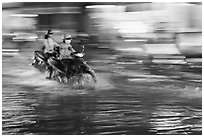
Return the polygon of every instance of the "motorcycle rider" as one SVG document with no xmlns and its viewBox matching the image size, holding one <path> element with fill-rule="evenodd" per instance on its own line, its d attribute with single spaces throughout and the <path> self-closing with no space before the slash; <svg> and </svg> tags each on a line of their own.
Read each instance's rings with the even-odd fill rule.
<svg viewBox="0 0 204 137">
<path fill-rule="evenodd" d="M 56 52 L 54 50 L 55 48 L 60 46 L 61 45 L 57 44 L 57 41 L 56 43 L 52 37 L 53 35 L 54 34 L 52 30 L 48 30 L 46 35 L 45 35 L 43 43 L 44 43 L 44 45 L 43 52 L 46 58 L 45 59 L 46 62 L 49 70 L 50 72 L 48 77 L 45 78 L 47 79 L 51 79 L 52 73 L 53 72 L 52 68 L 47 62 L 48 58 L 52 57 L 52 56 L 56 57 Z"/>
<path fill-rule="evenodd" d="M 64 58 L 68 59 L 67 58 L 71 59 L 71 53 L 77 52 L 73 49 L 73 48 L 71 44 L 72 38 L 70 34 L 65 35 L 67 34 L 65 34 L 63 37 L 63 42 L 60 46 L 59 53 L 60 51 L 60 59 L 66 59 Z"/>
<path fill-rule="evenodd" d="M 64 34 L 63 37 L 63 42 L 60 46 L 59 51 L 60 55 L 59 57 L 61 61 L 62 65 L 63 63 L 66 71 L 68 71 L 68 66 L 72 65 L 71 64 L 72 59 L 71 54 L 72 53 L 76 52 L 73 48 L 71 44 L 72 38 L 70 34 Z M 64 65 L 66 64 L 68 64 L 68 65 Z"/>
<path fill-rule="evenodd" d="M 60 57 L 62 64 L 69 64 L 67 65 L 63 65 L 68 68 L 65 68 L 66 71 L 69 71 L 68 67 L 72 65 L 71 62 L 72 64 L 72 60 L 73 58 L 71 57 L 71 53 L 77 52 L 73 49 L 73 48 L 71 44 L 70 45 L 72 38 L 70 34 L 65 34 L 63 37 L 63 42 L 60 46 L 59 53 L 60 53 Z M 83 64 L 92 71 L 93 71 L 84 60 L 83 63 Z M 83 50 L 82 48 L 82 53 L 84 50 L 84 46 L 82 46 Z M 93 74 L 94 78 L 95 82 L 96 82 L 95 74 L 94 76 Z"/>
</svg>

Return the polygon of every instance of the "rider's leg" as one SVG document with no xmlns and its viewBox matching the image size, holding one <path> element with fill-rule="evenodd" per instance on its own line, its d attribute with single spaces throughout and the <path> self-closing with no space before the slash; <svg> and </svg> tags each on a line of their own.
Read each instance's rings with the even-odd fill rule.
<svg viewBox="0 0 204 137">
<path fill-rule="evenodd" d="M 45 53 L 46 57 L 45 59 L 45 63 L 47 67 L 45 68 L 49 70 L 49 76 L 46 77 L 46 79 L 51 79 L 53 70 L 52 71 L 52 67 L 49 65 L 48 61 L 49 57 L 53 56 L 50 54 L 52 53 Z"/>
<path fill-rule="evenodd" d="M 53 71 L 53 69 L 50 70 L 49 78 L 51 79 Z"/>
<path fill-rule="evenodd" d="M 51 79 L 52 77 L 53 70 L 51 66 L 48 67 L 49 72 L 49 76 L 46 77 L 46 79 Z"/>
</svg>

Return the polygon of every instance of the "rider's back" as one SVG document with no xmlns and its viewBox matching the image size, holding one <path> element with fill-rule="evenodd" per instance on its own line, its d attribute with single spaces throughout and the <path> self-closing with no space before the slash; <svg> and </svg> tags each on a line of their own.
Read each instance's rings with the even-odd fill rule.
<svg viewBox="0 0 204 137">
<path fill-rule="evenodd" d="M 54 49 L 55 43 L 53 39 L 51 38 L 46 38 L 48 39 L 44 39 L 44 43 L 45 47 L 44 49 L 44 53 L 48 53 L 46 52 L 51 53 L 55 50 Z"/>
</svg>

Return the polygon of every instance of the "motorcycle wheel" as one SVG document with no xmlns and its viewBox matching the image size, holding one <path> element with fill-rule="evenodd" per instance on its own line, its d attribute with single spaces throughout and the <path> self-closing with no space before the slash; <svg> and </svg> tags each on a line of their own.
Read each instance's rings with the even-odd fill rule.
<svg viewBox="0 0 204 137">
<path fill-rule="evenodd" d="M 86 73 L 82 74 L 82 76 L 80 76 L 78 81 L 79 85 L 83 87 L 86 86 L 94 85 L 95 84 L 95 80 L 94 80 L 92 75 L 89 73 Z"/>
<path fill-rule="evenodd" d="M 87 73 L 83 74 L 79 74 L 81 75 L 72 76 L 71 78 L 69 78 L 67 83 L 71 88 L 76 89 L 92 88 L 93 88 L 95 84 L 93 79 L 91 75 Z"/>
</svg>

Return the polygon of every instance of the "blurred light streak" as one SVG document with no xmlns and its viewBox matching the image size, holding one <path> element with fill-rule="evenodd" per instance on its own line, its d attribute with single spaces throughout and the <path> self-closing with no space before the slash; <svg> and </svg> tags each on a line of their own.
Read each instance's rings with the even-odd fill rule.
<svg viewBox="0 0 204 137">
<path fill-rule="evenodd" d="M 32 36 L 30 37 L 26 37 L 30 39 L 35 39 L 39 37 L 35 36 Z M 15 37 L 12 39 L 17 39 Z"/>
<path fill-rule="evenodd" d="M 177 56 L 173 56 L 165 54 L 166 55 L 154 55 L 154 58 L 157 59 L 165 59 L 163 58 L 168 59 L 186 59 L 186 57 L 181 55 Z"/>
<path fill-rule="evenodd" d="M 123 41 L 130 42 L 146 42 L 148 40 L 142 39 L 127 39 Z"/>
<path fill-rule="evenodd" d="M 16 17 L 37 17 L 39 15 L 35 14 L 12 14 L 9 16 Z"/>
<path fill-rule="evenodd" d="M 19 34 L 11 33 L 4 33 L 1 35 L 6 36 L 17 36 Z"/>
<path fill-rule="evenodd" d="M 130 21 L 132 22 L 123 22 L 119 23 L 118 28 L 119 28 L 119 32 L 124 33 L 146 33 L 148 32 L 148 28 L 147 25 L 141 22 L 134 22 Z"/>
<path fill-rule="evenodd" d="M 144 52 L 144 49 L 135 47 L 131 48 L 119 48 L 116 50 L 125 51 L 138 52 Z"/>
<path fill-rule="evenodd" d="M 177 59 L 179 60 L 172 59 L 174 60 L 166 59 L 152 59 L 152 62 L 158 64 L 156 63 L 161 64 L 184 64 L 188 63 L 184 60 L 181 60 Z"/>
<path fill-rule="evenodd" d="M 7 53 L 3 52 L 2 55 L 3 56 L 14 56 L 19 54 L 15 52 L 13 53 L 14 52 L 11 53 Z"/>
<path fill-rule="evenodd" d="M 86 8 L 113 8 L 118 6 L 115 5 L 94 5 L 90 6 L 86 6 Z"/>
<path fill-rule="evenodd" d="M 18 49 L 2 49 L 2 52 L 18 52 L 20 50 Z"/>
</svg>

